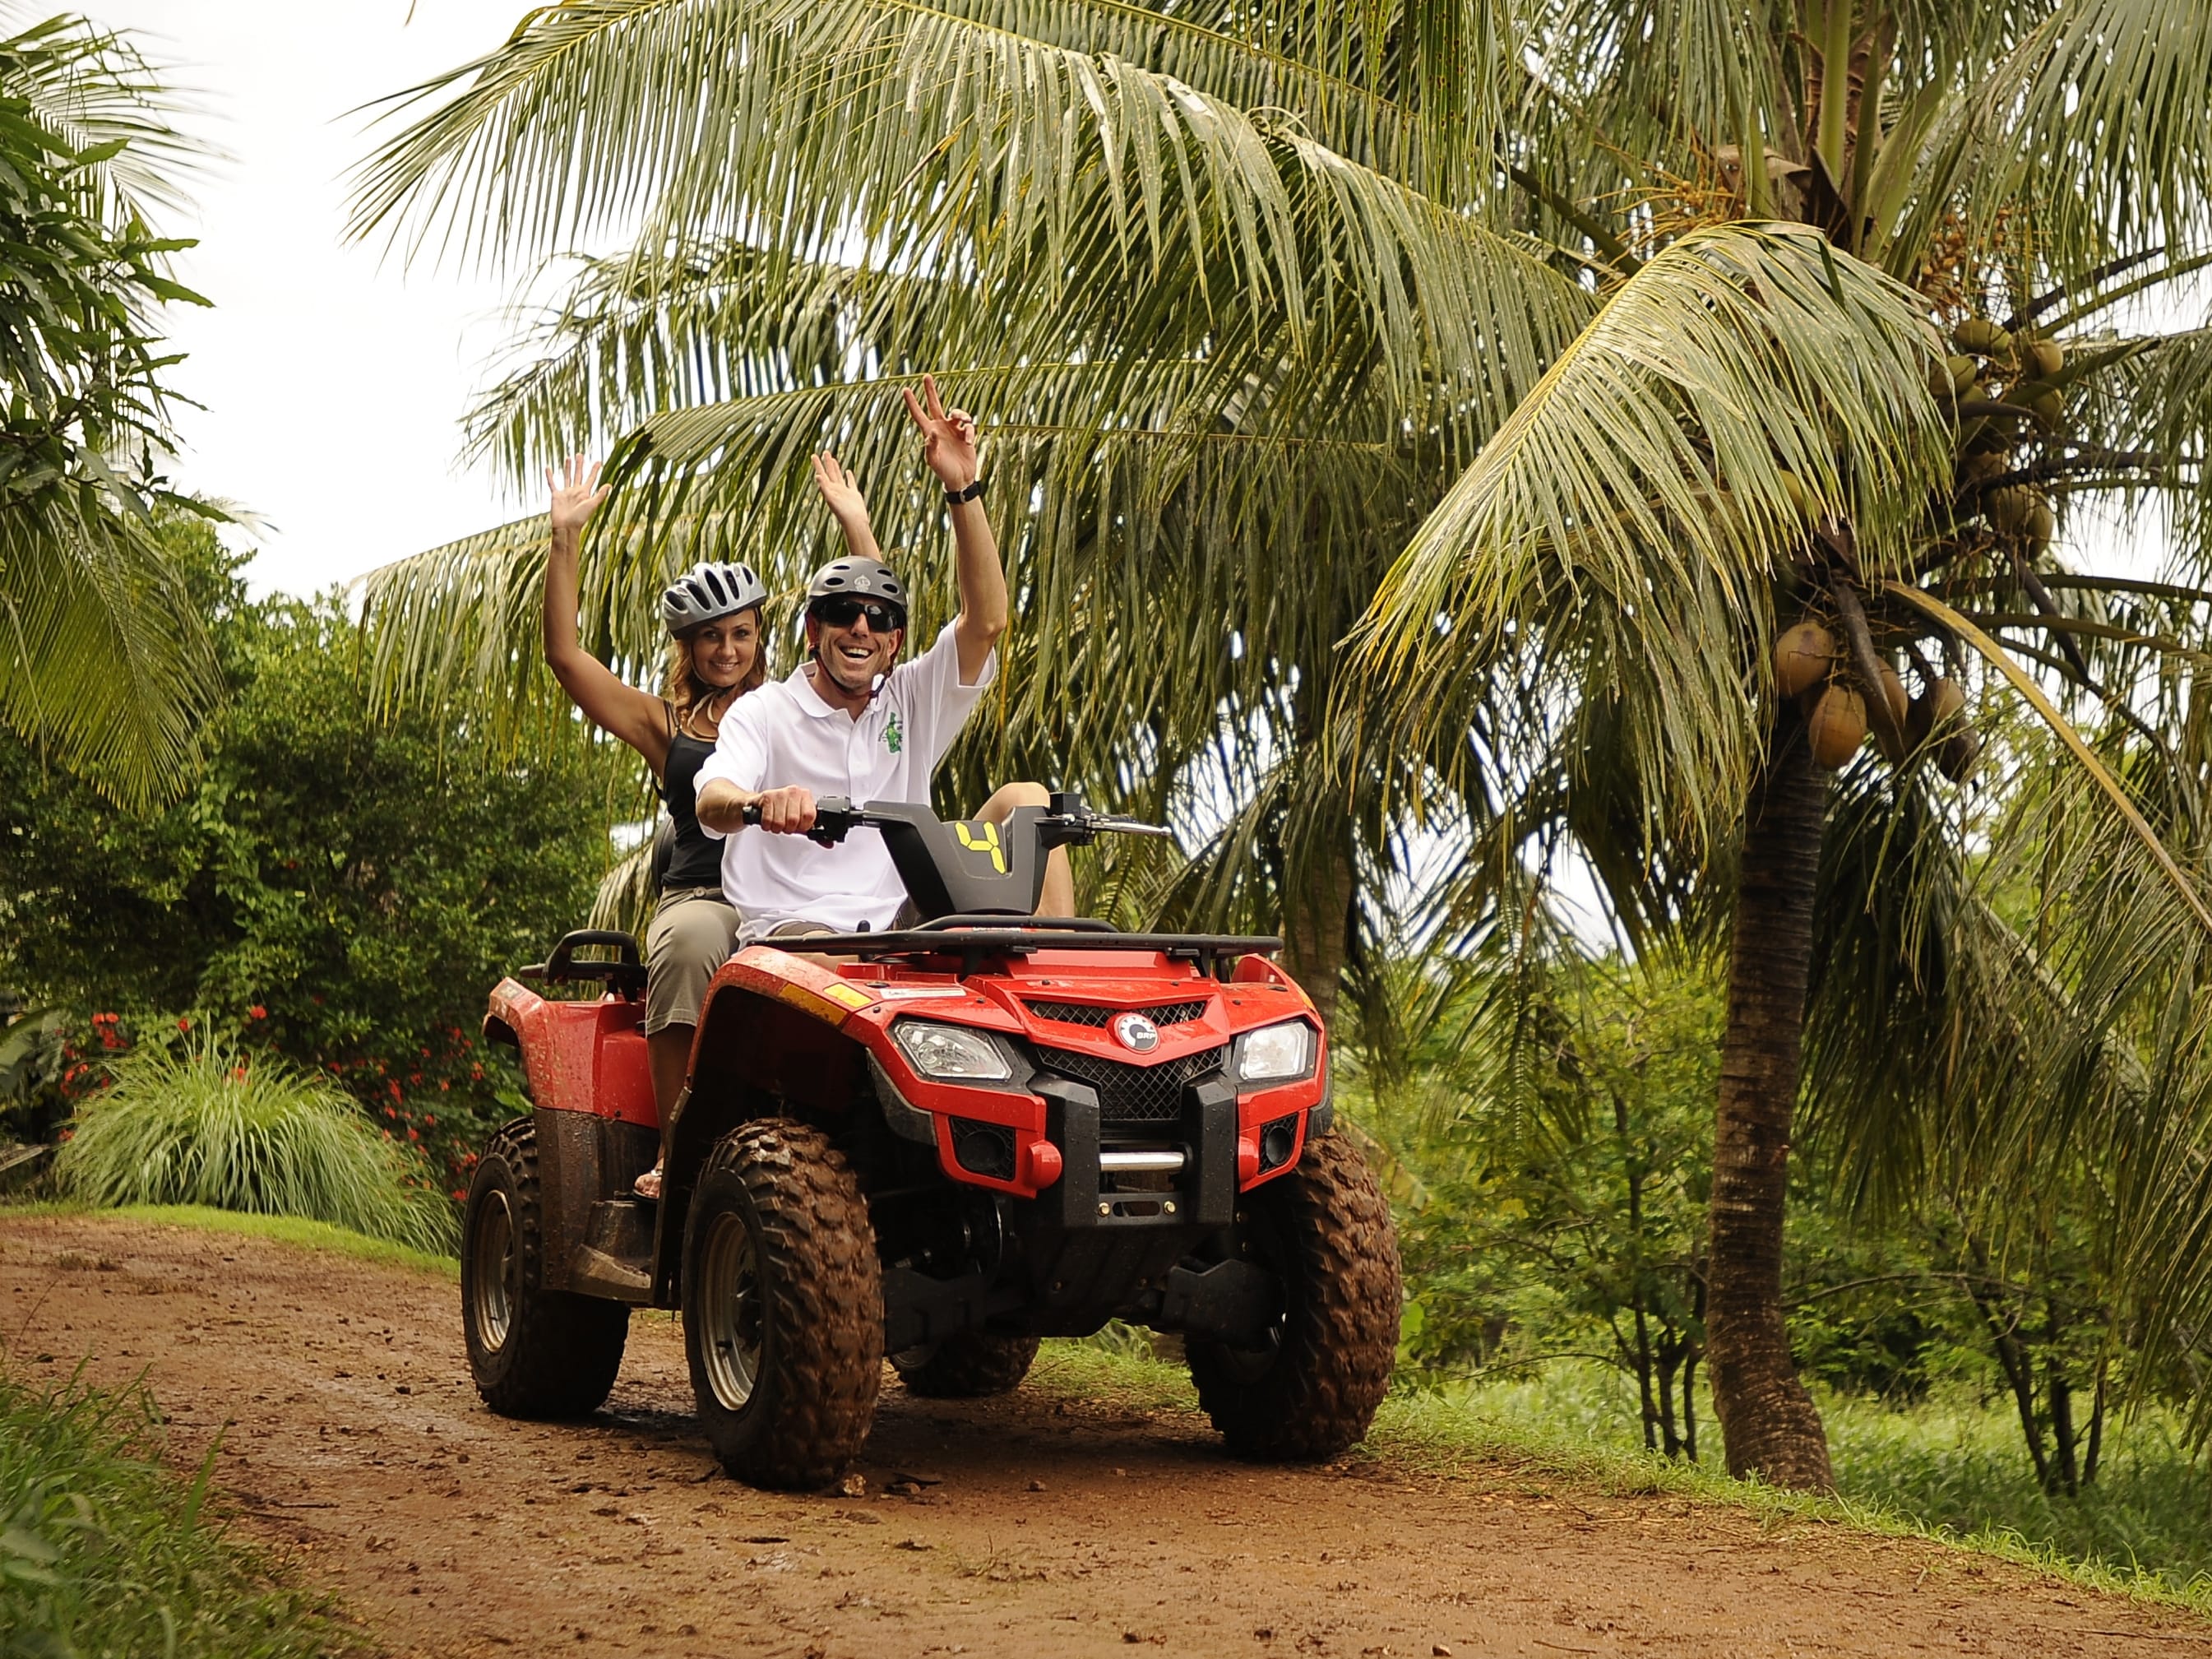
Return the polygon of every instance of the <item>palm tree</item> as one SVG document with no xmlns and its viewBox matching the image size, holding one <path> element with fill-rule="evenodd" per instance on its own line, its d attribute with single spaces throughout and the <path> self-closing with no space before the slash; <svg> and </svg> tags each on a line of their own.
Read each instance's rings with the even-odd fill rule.
<svg viewBox="0 0 2212 1659">
<path fill-rule="evenodd" d="M 169 255 L 188 244 L 160 237 L 149 216 L 180 205 L 174 179 L 196 152 L 167 123 L 172 102 L 152 69 L 123 38 L 64 15 L 0 38 L 0 240 L 8 250 L 0 284 L 0 720 L 48 746 L 57 760 L 127 804 L 140 805 L 173 788 L 217 683 L 211 649 L 154 527 L 157 507 L 203 510 L 166 492 L 153 469 L 168 441 L 167 372 L 174 363 L 156 331 L 158 307 L 171 301 L 204 303 L 168 276 Z"/>
<path fill-rule="evenodd" d="M 2208 935 L 2199 718 L 2212 556 L 2197 507 L 2207 409 L 2191 372 L 2208 337 L 2131 328 L 2123 303 L 2176 283 L 2205 262 L 2212 177 L 2186 128 L 2212 100 L 2212 16 L 2124 0 L 1947 9 L 1820 0 L 1802 6 L 1562 8 L 1505 164 L 1545 216 L 1607 260 L 1603 311 L 1423 525 L 1364 623 L 1354 660 L 1384 687 L 1358 728 L 1464 769 L 1460 733 L 1504 726 L 1546 813 L 1593 852 L 1620 915 L 1725 938 L 1730 975 L 1717 1127 L 1705 1340 L 1730 1470 L 1817 1488 L 1831 1480 L 1819 1415 L 1792 1367 L 1780 1295 L 1784 1186 L 1802 1074 L 1863 1192 L 1895 1198 L 1964 1171 L 1973 1190 L 2028 1200 L 2061 1148 L 2120 1145 L 2115 1247 L 2152 1248 L 2202 1157 L 2207 1086 L 2198 985 Z M 1710 222 L 1743 216 L 1808 227 L 1841 274 L 1898 284 L 1953 337 L 1924 394 L 1869 384 L 1896 356 L 1872 325 L 1834 315 L 1808 373 L 1804 319 L 1769 284 L 1693 278 L 1689 305 L 1664 292 L 1711 255 Z M 2061 550 L 2098 494 L 2177 506 L 2168 580 L 2078 571 Z M 2179 1310 L 2169 1273 L 2140 1271 L 2134 1284 L 2168 1332 Z M 1885 758 L 1826 751 L 1862 708 Z M 1977 731 L 1959 722 L 1968 661 L 1984 688 Z M 1958 793 L 1984 735 L 1994 740 L 1974 793 Z M 1908 706 L 1899 665 L 1923 686 Z"/>
<path fill-rule="evenodd" d="M 797 16 L 760 0 L 575 0 L 529 14 L 501 46 L 397 100 L 395 131 L 361 172 L 355 230 L 527 273 L 554 295 L 470 425 L 472 445 L 524 483 L 545 456 L 617 434 L 617 496 L 588 579 L 586 621 L 611 659 L 648 662 L 650 587 L 702 551 L 744 552 L 790 581 L 824 543 L 798 459 L 827 441 L 877 485 L 886 544 L 927 543 L 938 514 L 893 418 L 900 380 L 929 367 L 990 419 L 996 499 L 1027 623 L 971 768 L 1039 769 L 1140 804 L 1206 807 L 1208 843 L 1175 881 L 1133 873 L 1130 889 L 1201 912 L 1273 913 L 1323 992 L 1395 921 L 1437 950 L 1523 939 L 1554 860 L 1578 848 L 1629 932 L 1728 939 L 1734 967 L 1719 1121 L 1710 1358 L 1731 1467 L 1794 1485 L 1827 1481 L 1820 1420 L 1791 1370 L 1779 1295 L 1783 1184 L 1807 1032 L 1813 1096 L 1870 1194 L 1899 1194 L 1946 1158 L 2017 1182 L 2051 1139 L 2125 1099 L 2172 1170 L 2193 1171 L 2193 1024 L 2147 1018 L 2212 925 L 2194 873 L 2197 750 L 2180 742 L 2200 590 L 2062 574 L 2041 513 L 2095 487 L 2190 497 L 2203 401 L 2194 336 L 2081 338 L 2148 280 L 2183 276 L 2203 241 L 2204 158 L 2194 151 L 2212 24 L 2147 0 L 2024 0 L 1989 7 L 1625 0 L 1334 7 L 841 1 Z M 517 718 L 550 718 L 533 665 L 534 528 L 526 523 L 389 568 L 371 585 L 387 695 L 500 692 Z M 1894 769 L 1857 761 L 1831 786 L 1771 683 L 1774 636 L 1803 611 L 1842 641 L 1832 714 L 1864 690 Z M 2058 778 L 1991 697 L 1977 719 L 1997 765 L 1968 796 L 1936 774 L 1972 743 L 1946 698 L 1971 654 L 2051 731 Z M 1935 325 L 1981 315 L 1999 292 L 2016 327 L 1954 377 Z M 1445 824 L 1464 856 L 1409 899 L 1407 825 Z M 1883 658 L 1922 679 L 1928 740 L 1889 714 Z M 553 255 L 621 237 L 629 247 L 557 270 Z"/>
</svg>

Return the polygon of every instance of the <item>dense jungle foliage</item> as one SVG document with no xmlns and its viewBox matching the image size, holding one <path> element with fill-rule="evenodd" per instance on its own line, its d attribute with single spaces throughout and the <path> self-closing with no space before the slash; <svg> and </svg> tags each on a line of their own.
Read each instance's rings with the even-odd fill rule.
<svg viewBox="0 0 2212 1659">
<path fill-rule="evenodd" d="M 15 1133 L 50 1138 L 75 1099 L 104 1085 L 106 1060 L 134 1045 L 214 1029 L 247 1052 L 267 1051 L 338 1082 L 398 1139 L 418 1145 L 450 1176 L 514 1098 L 515 1073 L 477 1038 L 485 992 L 506 971 L 542 957 L 551 939 L 580 923 L 606 860 L 606 844 L 589 754 L 520 758 L 486 747 L 459 717 L 372 718 L 358 690 L 357 632 L 339 599 L 249 599 L 234 556 L 204 523 L 175 519 L 164 534 L 219 653 L 227 699 L 200 735 L 203 757 L 173 806 L 125 812 L 22 740 L 0 732 L 0 978 L 52 1035 L 42 1046 L 17 1040 L 15 1065 L 0 1071 Z"/>
</svg>

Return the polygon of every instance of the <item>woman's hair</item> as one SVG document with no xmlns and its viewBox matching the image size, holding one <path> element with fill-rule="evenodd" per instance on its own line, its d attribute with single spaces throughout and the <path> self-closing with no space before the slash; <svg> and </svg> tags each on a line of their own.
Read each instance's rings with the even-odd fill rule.
<svg viewBox="0 0 2212 1659">
<path fill-rule="evenodd" d="M 718 689 L 698 678 L 693 671 L 692 641 L 700 629 L 695 628 L 671 638 L 668 645 L 663 696 L 675 709 L 678 726 L 683 726 L 693 707 L 716 695 Z M 749 694 L 765 682 L 769 642 L 761 607 L 753 606 L 732 614 L 732 617 L 751 614 L 755 623 L 755 652 L 751 665 L 736 687 L 738 695 Z"/>
</svg>

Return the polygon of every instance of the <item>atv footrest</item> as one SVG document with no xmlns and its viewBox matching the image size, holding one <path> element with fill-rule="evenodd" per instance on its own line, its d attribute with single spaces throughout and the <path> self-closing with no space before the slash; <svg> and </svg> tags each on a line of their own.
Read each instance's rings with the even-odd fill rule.
<svg viewBox="0 0 2212 1659">
<path fill-rule="evenodd" d="M 601 1200 L 592 1206 L 584 1242 L 576 1247 L 570 1259 L 570 1279 L 577 1292 L 641 1304 L 651 1300 L 651 1267 L 654 1235 L 654 1206 L 645 1200 L 628 1198 Z"/>
</svg>

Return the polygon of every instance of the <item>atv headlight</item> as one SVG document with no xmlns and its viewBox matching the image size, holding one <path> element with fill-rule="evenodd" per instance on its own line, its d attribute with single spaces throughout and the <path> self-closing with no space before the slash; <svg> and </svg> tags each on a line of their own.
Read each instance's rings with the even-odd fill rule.
<svg viewBox="0 0 2212 1659">
<path fill-rule="evenodd" d="M 1304 1020 L 1293 1019 L 1245 1034 L 1237 1040 L 1235 1054 L 1235 1071 L 1238 1080 L 1247 1083 L 1280 1081 L 1300 1079 L 1310 1072 L 1315 1053 L 1314 1030 Z"/>
<path fill-rule="evenodd" d="M 968 1028 L 909 1018 L 897 1023 L 893 1029 L 894 1039 L 917 1072 L 933 1079 L 1005 1080 L 1012 1074 L 1006 1052 L 988 1035 Z"/>
</svg>

